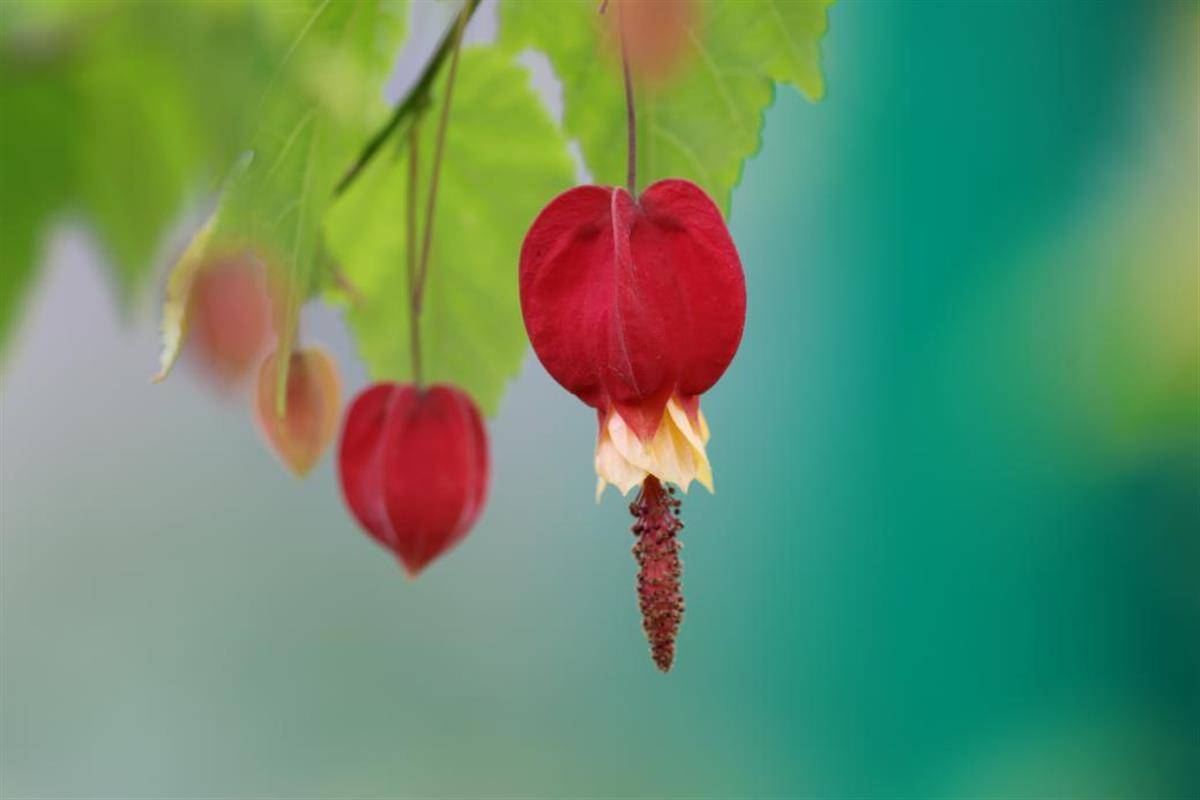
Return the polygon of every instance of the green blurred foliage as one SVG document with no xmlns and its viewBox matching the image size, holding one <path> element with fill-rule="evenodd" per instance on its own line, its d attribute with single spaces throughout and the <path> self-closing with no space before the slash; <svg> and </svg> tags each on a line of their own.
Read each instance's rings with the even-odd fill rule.
<svg viewBox="0 0 1200 800">
<path fill-rule="evenodd" d="M 263 100 L 262 119 L 252 143 L 253 158 L 246 170 L 234 178 L 222 198 L 222 212 L 208 245 L 209 251 L 249 250 L 263 260 L 275 277 L 279 411 L 285 400 L 290 351 L 295 344 L 300 307 L 320 284 L 319 270 L 327 263 L 320 226 L 333 200 L 335 188 L 364 141 L 388 113 L 381 93 L 400 43 L 403 29 L 403 6 L 394 2 L 324 3 L 310 5 L 280 4 L 286 28 L 298 30 Z"/>
<path fill-rule="evenodd" d="M 715 0 L 697 4 L 698 21 L 687 32 L 679 68 L 663 81 L 636 87 L 639 188 L 666 177 L 686 178 L 703 187 L 728 216 L 733 188 L 739 182 L 745 160 L 760 149 L 764 110 L 774 101 L 776 82 L 792 85 L 813 101 L 823 96 L 818 43 L 826 28 L 826 0 L 796 2 L 777 0 L 732 3 Z M 626 110 L 619 58 L 606 28 L 613 24 L 588 4 L 556 4 L 551 15 L 544 3 L 519 0 L 503 5 L 501 41 L 511 50 L 533 49 L 547 54 L 563 86 L 564 126 L 570 136 L 578 137 L 586 164 L 598 184 L 624 185 L 626 173 Z M 610 14 L 620 13 L 618 0 Z"/>
<path fill-rule="evenodd" d="M 1021 374 L 1022 382 L 1002 388 L 1020 397 L 1018 418 L 1047 437 L 1069 439 L 1073 466 L 1099 470 L 1126 469 L 1143 460 L 1165 457 L 1196 436 L 1200 391 L 1200 95 L 1196 91 L 1196 76 L 1200 75 L 1200 48 L 1193 37 L 1195 26 L 1184 26 L 1161 43 L 1155 62 L 1161 76 L 1142 101 L 1147 112 L 1140 148 L 1090 195 L 1082 211 L 1051 244 L 1036 249 L 1002 272 L 1002 279 L 972 301 L 964 313 L 963 330 L 974 332 L 1009 319 L 1010 338 L 992 343 L 997 375 Z M 959 347 L 979 346 L 969 339 Z"/>
<path fill-rule="evenodd" d="M 164 260 L 164 236 L 185 210 L 221 186 L 220 212 L 170 280 L 164 316 L 164 369 L 169 369 L 187 331 L 182 309 L 191 273 L 212 258 L 252 253 L 271 273 L 280 364 L 297 341 L 300 306 L 325 288 L 334 300 L 352 299 L 347 315 L 362 356 L 374 378 L 410 379 L 403 150 L 405 126 L 440 109 L 447 70 L 435 57 L 432 84 L 418 81 L 391 128 L 383 91 L 403 42 L 409 5 L 401 0 L 161 3 L 135 2 L 5 4 L 0 35 L 0 94 L 6 119 L 1 146 L 4 272 L 0 284 L 0 341 L 7 339 L 22 293 L 32 282 L 44 232 L 57 215 L 81 215 L 108 257 L 118 294 L 127 307 Z M 601 182 L 615 183 L 625 169 L 626 109 L 611 27 L 620 5 L 604 16 L 591 4 L 533 4 L 505 2 L 498 44 L 478 46 L 465 58 L 444 159 L 421 337 L 430 379 L 461 384 L 492 414 L 526 347 L 513 274 L 521 238 L 539 208 L 573 180 L 567 138 L 578 137 L 586 164 Z M 639 169 L 644 183 L 666 176 L 689 177 L 705 187 L 726 211 L 745 159 L 759 148 L 765 108 L 774 100 L 774 82 L 791 83 L 813 100 L 822 95 L 818 42 L 826 27 L 826 1 L 793 3 L 764 0 L 753 3 L 703 3 L 678 40 L 685 53 L 669 80 L 639 80 Z M 520 53 L 543 50 L 563 85 L 564 123 L 558 126 L 531 86 Z M 351 172 L 376 133 L 392 130 L 367 170 Z M 425 125 L 427 144 L 419 168 L 427 184 L 433 125 Z M 337 202 L 343 179 L 352 174 L 348 196 Z"/>
<path fill-rule="evenodd" d="M 18 320 L 20 298 L 32 280 L 40 253 L 41 232 L 50 216 L 61 208 L 70 189 L 73 171 L 70 150 L 72 142 L 70 110 L 74 104 L 74 91 L 60 70 L 52 66 L 32 66 L 22 78 L 9 68 L 0 68 L 0 118 L 21 119 L 23 124 L 0 124 L 0 292 L 0 358 L 9 333 Z"/>
<path fill-rule="evenodd" d="M 33 277 L 48 223 L 56 216 L 83 213 L 108 255 L 115 285 L 124 304 L 134 300 L 151 272 L 167 231 L 188 199 L 213 188 L 247 144 L 257 105 L 288 45 L 282 10 L 296 5 L 186 2 L 6 3 L 0 13 L 0 114 L 6 122 L 0 129 L 0 216 L 4 244 L 0 251 L 0 345 L 8 339 L 22 293 Z"/>
<path fill-rule="evenodd" d="M 423 362 L 428 381 L 453 383 L 469 391 L 487 414 L 496 414 L 505 385 L 517 374 L 527 345 L 516 296 L 515 263 L 524 231 L 545 201 L 572 184 L 573 170 L 562 135 L 529 84 L 528 72 L 492 48 L 472 47 L 463 53 L 453 98 L 441 175 L 423 312 Z M 346 312 L 361 354 L 373 379 L 411 380 L 413 376 L 407 335 L 410 311 L 406 268 L 408 150 L 393 147 L 369 167 L 329 214 L 327 229 L 331 250 L 357 294 Z M 444 79 L 432 91 L 438 105 L 419 122 L 422 154 L 432 151 L 435 117 L 445 96 Z M 423 216 L 429 178 L 427 161 L 421 160 L 416 212 Z"/>
</svg>

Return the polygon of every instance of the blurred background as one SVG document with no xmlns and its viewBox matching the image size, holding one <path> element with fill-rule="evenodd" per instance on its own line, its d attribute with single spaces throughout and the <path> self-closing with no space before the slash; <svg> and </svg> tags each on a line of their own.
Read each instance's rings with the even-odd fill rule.
<svg viewBox="0 0 1200 800">
<path fill-rule="evenodd" d="M 685 498 L 685 615 L 675 670 L 665 677 L 652 668 L 638 618 L 626 505 L 612 493 L 592 504 L 594 417 L 529 360 L 491 425 L 494 471 L 489 508 L 465 543 L 413 582 L 350 521 L 329 458 L 303 483 L 288 476 L 261 443 L 243 396 L 218 397 L 195 369 L 150 386 L 158 348 L 156 291 L 121 310 L 92 234 L 69 219 L 55 228 L 3 360 L 0 579 L 0 793 L 7 797 L 441 796 L 1066 797 L 1200 797 L 1200 115 L 1200 16 L 1194 3 L 840 3 L 832 7 L 823 48 L 828 97 L 816 105 L 781 89 L 735 199 L 731 226 L 747 271 L 750 305 L 744 346 L 725 379 L 705 400 L 718 493 Z M 337 353 L 349 392 L 365 381 L 336 310 L 313 308 L 308 335 Z"/>
</svg>

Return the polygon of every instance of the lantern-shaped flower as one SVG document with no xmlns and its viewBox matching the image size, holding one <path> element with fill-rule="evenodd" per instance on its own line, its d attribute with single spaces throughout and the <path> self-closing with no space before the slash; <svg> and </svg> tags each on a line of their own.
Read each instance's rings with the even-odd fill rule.
<svg viewBox="0 0 1200 800">
<path fill-rule="evenodd" d="M 664 670 L 670 666 L 678 617 L 662 618 L 678 601 L 677 502 L 661 484 L 673 483 L 685 491 L 694 479 L 712 490 L 712 474 L 705 448 L 710 432 L 700 408 L 700 396 L 719 380 L 738 349 L 744 325 L 746 300 L 744 276 L 737 252 L 718 208 L 696 184 L 672 178 L 652 184 L 637 199 L 621 187 L 581 186 L 559 195 L 544 208 L 526 235 L 520 258 L 520 298 L 527 331 L 539 360 L 560 384 L 597 411 L 600 426 L 595 461 L 598 478 L 597 497 L 610 482 L 626 493 L 637 485 L 643 489 L 631 509 L 636 515 L 643 613 L 656 662 Z"/>
<path fill-rule="evenodd" d="M 444 384 L 421 389 L 410 384 L 378 383 L 361 392 L 347 411 L 339 453 L 340 478 L 345 501 L 360 524 L 374 539 L 394 553 L 411 576 L 416 576 L 428 563 L 461 541 L 476 521 L 484 505 L 489 477 L 488 442 L 480 413 L 471 398 L 458 389 Z"/>
<path fill-rule="evenodd" d="M 341 386 L 336 364 L 332 356 L 320 348 L 295 349 L 290 356 L 284 412 L 280 417 L 277 399 L 278 372 L 277 353 L 271 353 L 260 367 L 255 407 L 258 424 L 269 444 L 289 470 L 297 477 L 304 477 L 323 456 L 337 429 L 341 399 Z"/>
</svg>

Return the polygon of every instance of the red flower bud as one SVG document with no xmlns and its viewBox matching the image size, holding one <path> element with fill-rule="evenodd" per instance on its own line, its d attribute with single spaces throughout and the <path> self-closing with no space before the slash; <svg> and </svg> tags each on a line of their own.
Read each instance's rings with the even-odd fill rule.
<svg viewBox="0 0 1200 800">
<path fill-rule="evenodd" d="M 488 443 L 481 416 L 473 400 L 457 388 L 440 384 L 424 389 L 406 384 L 378 383 L 361 392 L 347 411 L 339 453 L 339 470 L 344 499 L 358 522 L 371 536 L 394 553 L 411 576 L 418 574 L 426 565 L 462 540 L 476 521 L 484 505 L 489 477 Z"/>
<path fill-rule="evenodd" d="M 206 372 L 220 384 L 231 385 L 240 382 L 259 361 L 266 349 L 270 336 L 270 304 L 260 269 L 242 259 L 216 261 L 204 267 L 195 278 L 188 296 L 191 340 L 194 344 L 193 352 Z"/>
<path fill-rule="evenodd" d="M 675 178 L 652 184 L 636 201 L 623 188 L 579 186 L 556 197 L 541 211 L 525 238 L 520 257 L 520 297 L 525 324 L 535 352 L 555 381 L 603 414 L 614 408 L 641 440 L 652 440 L 673 395 L 692 417 L 698 412 L 698 396 L 715 384 L 732 360 L 743 333 L 746 303 L 745 281 L 738 255 L 718 208 L 699 186 Z"/>
<path fill-rule="evenodd" d="M 699 25 L 701 10 L 697 0 L 613 0 L 605 17 L 608 22 L 608 39 L 611 50 L 619 58 L 621 37 L 624 36 L 625 48 L 632 70 L 641 78 L 657 84 L 664 83 L 675 76 L 686 63 L 688 54 L 692 50 L 691 37 Z"/>
<path fill-rule="evenodd" d="M 335 435 L 341 400 L 341 385 L 334 359 L 320 348 L 310 348 L 292 352 L 288 374 L 285 414 L 280 418 L 276 401 L 278 380 L 277 353 L 271 353 L 260 367 L 256 397 L 256 411 L 259 425 L 272 448 L 290 471 L 298 477 L 304 477 L 319 460 Z"/>
</svg>

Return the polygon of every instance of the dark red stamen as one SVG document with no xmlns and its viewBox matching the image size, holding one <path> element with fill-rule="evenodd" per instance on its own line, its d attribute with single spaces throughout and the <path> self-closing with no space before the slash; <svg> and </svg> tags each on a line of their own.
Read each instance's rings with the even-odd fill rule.
<svg viewBox="0 0 1200 800">
<path fill-rule="evenodd" d="M 679 552 L 681 545 L 676 536 L 684 526 L 678 517 L 680 501 L 674 497 L 674 488 L 665 489 L 656 477 L 651 476 L 646 478 L 636 500 L 629 507 L 636 520 L 631 529 L 638 540 L 632 551 L 639 564 L 638 593 L 644 628 L 654 661 L 662 672 L 670 671 L 674 657 L 676 638 L 684 610 L 680 581 L 682 568 Z"/>
</svg>

